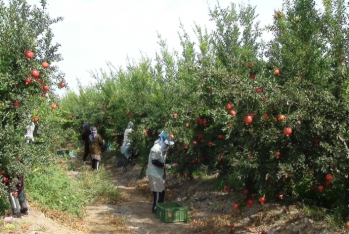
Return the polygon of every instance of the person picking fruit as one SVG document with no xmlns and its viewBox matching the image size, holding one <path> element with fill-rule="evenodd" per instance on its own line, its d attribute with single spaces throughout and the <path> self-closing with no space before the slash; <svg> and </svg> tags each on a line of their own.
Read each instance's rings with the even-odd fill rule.
<svg viewBox="0 0 349 234">
<path fill-rule="evenodd" d="M 101 157 L 102 149 L 101 149 L 104 144 L 104 140 L 102 139 L 101 135 L 97 133 L 97 131 L 96 127 L 92 127 L 91 129 L 91 133 L 89 136 L 90 146 L 89 150 L 91 155 L 92 161 L 92 169 L 98 171 L 100 163 Z"/>
<path fill-rule="evenodd" d="M 129 150 L 131 143 L 131 141 L 129 137 L 129 134 L 133 132 L 133 122 L 130 121 L 127 126 L 127 127 L 124 132 L 124 136 L 123 143 L 121 148 L 121 152 L 126 158 L 126 160 L 129 156 Z"/>
<path fill-rule="evenodd" d="M 24 187 L 24 176 L 22 175 L 17 175 L 17 179 L 15 182 L 12 177 L 8 175 L 4 177 L 8 179 L 5 183 L 5 184 L 8 188 L 8 196 L 12 209 L 13 215 L 18 218 L 29 215 L 28 214 L 28 209 L 26 199 L 26 195 Z"/>
<path fill-rule="evenodd" d="M 90 142 L 89 140 L 89 136 L 91 133 L 91 131 L 89 126 L 86 122 L 83 126 L 83 133 L 81 134 L 81 138 L 84 142 L 84 149 L 83 162 L 85 163 L 88 156 L 90 152 L 89 151 L 89 146 Z"/>
<path fill-rule="evenodd" d="M 146 173 L 149 179 L 150 190 L 151 190 L 153 194 L 153 198 L 152 213 L 156 213 L 156 208 L 158 203 L 164 202 L 165 194 L 165 181 L 166 173 L 165 175 L 166 154 L 169 147 L 170 146 L 174 145 L 174 140 L 169 137 L 163 130 L 159 136 L 159 138 L 154 143 L 153 147 L 151 148 L 148 160 L 148 167 Z"/>
</svg>

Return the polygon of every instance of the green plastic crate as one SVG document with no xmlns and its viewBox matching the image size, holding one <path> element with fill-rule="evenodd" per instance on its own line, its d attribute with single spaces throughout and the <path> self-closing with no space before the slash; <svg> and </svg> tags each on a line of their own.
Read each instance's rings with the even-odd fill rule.
<svg viewBox="0 0 349 234">
<path fill-rule="evenodd" d="M 161 220 L 166 223 L 187 221 L 188 217 L 187 207 L 181 206 L 179 203 L 175 202 L 166 202 L 164 203 L 159 203 L 157 204 L 156 213 L 157 217 Z"/>
</svg>

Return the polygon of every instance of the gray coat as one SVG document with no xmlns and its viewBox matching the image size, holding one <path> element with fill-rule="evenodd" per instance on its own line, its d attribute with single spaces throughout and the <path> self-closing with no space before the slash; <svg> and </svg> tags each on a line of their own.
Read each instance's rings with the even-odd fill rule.
<svg viewBox="0 0 349 234">
<path fill-rule="evenodd" d="M 152 160 L 158 160 L 163 163 L 165 164 L 166 160 L 166 151 L 162 151 L 160 143 L 160 139 L 156 140 L 153 147 L 151 148 L 148 160 L 148 168 L 146 172 L 146 175 L 160 178 L 163 178 L 164 176 L 165 170 L 164 172 L 164 167 L 162 168 L 159 167 L 154 165 L 152 162 Z"/>
</svg>

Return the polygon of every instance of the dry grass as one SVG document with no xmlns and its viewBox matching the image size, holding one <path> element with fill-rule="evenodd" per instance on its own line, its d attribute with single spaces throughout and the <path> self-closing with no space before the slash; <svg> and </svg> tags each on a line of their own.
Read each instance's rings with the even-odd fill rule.
<svg viewBox="0 0 349 234">
<path fill-rule="evenodd" d="M 80 225 L 84 223 L 84 218 L 80 218 L 74 217 L 68 213 L 58 210 L 53 210 L 49 208 L 44 208 L 34 203 L 31 203 L 31 209 L 35 209 L 41 212 L 47 217 L 52 219 L 64 226 L 72 228 L 72 229 L 81 231 L 85 233 L 89 233 L 88 228 L 84 225 Z"/>
<path fill-rule="evenodd" d="M 116 216 L 112 214 L 107 214 L 100 219 L 89 223 L 89 229 L 91 233 L 95 233 L 96 230 L 99 230 L 99 233 L 108 234 L 112 234 L 116 233 L 121 234 L 136 234 L 135 229 L 132 228 L 127 226 L 126 217 L 122 218 Z"/>
</svg>

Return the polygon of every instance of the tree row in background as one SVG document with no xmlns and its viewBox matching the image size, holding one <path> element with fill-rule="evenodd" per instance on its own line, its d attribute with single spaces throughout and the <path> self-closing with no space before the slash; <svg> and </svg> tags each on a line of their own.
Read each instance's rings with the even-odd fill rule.
<svg viewBox="0 0 349 234">
<path fill-rule="evenodd" d="M 107 140 L 119 146 L 128 121 L 134 121 L 136 130 L 132 137 L 145 163 L 150 148 L 162 129 L 173 135 L 176 143 L 170 152 L 169 158 L 178 165 L 176 171 L 182 176 L 190 178 L 203 166 L 212 172 L 219 171 L 221 182 L 239 192 L 244 192 L 247 196 L 240 203 L 256 198 L 262 203 L 275 199 L 301 199 L 307 203 L 329 208 L 344 219 L 348 218 L 349 184 L 347 170 L 349 166 L 347 122 L 348 123 L 348 22 L 347 8 L 343 0 L 324 1 L 320 9 L 313 0 L 284 0 L 283 9 L 275 12 L 273 23 L 264 29 L 259 26 L 256 7 L 244 4 L 238 5 L 232 4 L 226 10 L 217 5 L 208 11 L 217 28 L 211 32 L 195 24 L 193 28 L 196 34 L 195 41 L 190 38 L 182 24 L 179 33 L 181 51 L 169 51 L 165 40 L 159 35 L 160 49 L 153 59 L 145 56 L 138 62 L 129 62 L 125 68 L 117 68 L 108 63 L 110 70 L 101 70 L 90 74 L 96 79 L 96 84 L 80 88 L 79 93 L 68 93 L 61 101 L 62 110 L 72 115 L 78 129 L 83 121 L 96 125 Z M 274 36 L 270 41 L 263 41 L 264 30 Z"/>
</svg>

